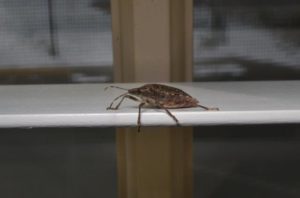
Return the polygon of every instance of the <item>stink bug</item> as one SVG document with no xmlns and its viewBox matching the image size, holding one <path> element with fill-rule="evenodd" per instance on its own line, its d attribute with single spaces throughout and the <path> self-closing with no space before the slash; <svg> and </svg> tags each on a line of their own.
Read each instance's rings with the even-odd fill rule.
<svg viewBox="0 0 300 198">
<path fill-rule="evenodd" d="M 108 88 L 116 88 L 128 91 L 115 98 L 111 103 L 107 110 L 117 110 L 126 97 L 127 98 L 135 101 L 140 102 L 139 107 L 137 124 L 138 126 L 138 132 L 140 131 L 141 123 L 141 108 L 145 106 L 161 109 L 164 109 L 169 116 L 176 122 L 177 126 L 180 126 L 179 122 L 175 116 L 168 110 L 170 109 L 183 108 L 200 107 L 206 110 L 213 110 L 218 111 L 218 108 L 212 108 L 200 105 L 198 100 L 194 98 L 185 92 L 177 88 L 165 85 L 159 84 L 147 84 L 137 88 L 127 89 L 115 86 L 110 86 L 105 88 L 105 90 Z M 119 99 L 121 98 L 118 104 L 113 107 L 114 102 Z"/>
</svg>

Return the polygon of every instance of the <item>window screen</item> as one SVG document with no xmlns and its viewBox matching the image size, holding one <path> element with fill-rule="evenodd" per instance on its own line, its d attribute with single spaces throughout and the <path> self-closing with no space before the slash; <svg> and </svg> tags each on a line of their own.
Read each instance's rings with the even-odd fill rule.
<svg viewBox="0 0 300 198">
<path fill-rule="evenodd" d="M 300 79 L 300 5 L 299 1 L 293 0 L 254 1 L 246 0 L 241 1 L 235 0 L 194 0 L 194 80 L 198 81 L 215 80 L 277 80 Z"/>
<path fill-rule="evenodd" d="M 111 25 L 110 4 L 110 0 L 28 0 L 24 1 L 20 0 L 6 0 L 0 2 L 1 15 L 0 20 L 0 83 L 44 83 L 95 82 L 105 82 L 111 80 L 112 52 L 112 40 Z"/>
</svg>

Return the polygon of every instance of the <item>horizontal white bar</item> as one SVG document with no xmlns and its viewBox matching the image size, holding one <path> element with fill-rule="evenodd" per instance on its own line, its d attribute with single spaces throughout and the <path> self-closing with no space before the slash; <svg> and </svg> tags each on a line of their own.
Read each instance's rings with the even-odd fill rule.
<svg viewBox="0 0 300 198">
<path fill-rule="evenodd" d="M 36 127 L 111 127 L 136 126 L 137 123 L 138 103 L 131 101 L 126 101 L 121 106 L 119 110 L 106 110 L 106 108 L 115 97 L 125 92 L 125 91 L 114 89 L 103 91 L 108 84 L 78 84 L 76 85 L 48 85 L 0 86 L 0 127 L 4 128 L 23 127 L 27 128 Z M 269 81 L 267 82 L 249 82 L 205 83 L 183 83 L 169 84 L 185 91 L 200 101 L 202 105 L 219 107 L 221 111 L 204 111 L 200 108 L 176 109 L 170 110 L 177 118 L 182 126 L 212 125 L 229 124 L 255 124 L 290 123 L 300 123 L 300 81 Z M 149 126 L 168 126 L 175 125 L 174 121 L 161 109 L 152 109 L 146 108 L 142 110 L 142 125 Z M 142 84 L 117 84 L 126 88 L 134 88 Z"/>
</svg>

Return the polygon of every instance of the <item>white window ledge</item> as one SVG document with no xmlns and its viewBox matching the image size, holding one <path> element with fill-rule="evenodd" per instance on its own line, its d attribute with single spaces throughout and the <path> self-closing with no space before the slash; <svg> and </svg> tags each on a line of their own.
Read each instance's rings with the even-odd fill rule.
<svg viewBox="0 0 300 198">
<path fill-rule="evenodd" d="M 137 102 L 126 100 L 121 106 L 119 110 L 114 111 L 105 109 L 115 97 L 125 92 L 124 91 L 115 89 L 103 90 L 109 84 L 78 84 L 74 85 L 46 85 L 0 86 L 0 128 L 23 127 L 93 127 L 97 126 L 108 127 L 136 126 L 138 113 Z M 221 111 L 215 112 L 204 111 L 200 108 L 176 109 L 170 111 L 178 118 L 182 126 L 210 125 L 231 124 L 255 124 L 288 123 L 300 123 L 300 81 L 270 81 L 266 82 L 228 82 L 206 83 L 176 83 L 170 85 L 180 88 L 196 98 L 204 105 L 214 107 L 219 107 Z M 142 109 L 142 125 L 147 126 L 170 126 L 175 125 L 174 121 L 162 110 L 156 109 Z M 133 88 L 142 84 L 120 84 L 118 85 L 127 88 Z"/>
</svg>

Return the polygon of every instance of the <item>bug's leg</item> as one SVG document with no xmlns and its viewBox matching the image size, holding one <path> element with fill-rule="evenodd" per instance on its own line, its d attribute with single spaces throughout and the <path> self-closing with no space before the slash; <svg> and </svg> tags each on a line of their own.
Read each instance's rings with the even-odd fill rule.
<svg viewBox="0 0 300 198">
<path fill-rule="evenodd" d="M 142 106 L 146 103 L 140 103 L 139 107 L 138 116 L 137 124 L 138 126 L 138 132 L 140 132 L 141 124 L 141 110 Z"/>
<path fill-rule="evenodd" d="M 177 126 L 180 126 L 179 121 L 177 119 L 168 109 L 164 108 L 163 108 L 170 117 L 176 122 Z"/>
<path fill-rule="evenodd" d="M 129 93 L 124 93 L 126 94 L 123 94 L 115 98 L 111 103 L 109 107 L 107 107 L 107 110 L 112 109 L 112 110 L 116 110 L 117 109 L 112 107 L 114 102 L 120 98 L 125 96 Z"/>
<path fill-rule="evenodd" d="M 145 103 L 140 103 L 139 107 L 138 118 L 137 122 L 138 128 L 138 132 L 140 132 L 141 124 L 141 109 L 144 104 L 145 106 Z"/>
<path fill-rule="evenodd" d="M 115 99 L 114 100 L 111 104 L 107 109 L 108 111 L 108 109 L 113 110 L 117 110 L 121 104 L 124 100 L 126 98 L 131 99 L 135 101 L 139 101 L 134 97 L 129 95 L 126 94 L 128 93 L 124 94 L 120 96 Z M 114 101 L 115 101 L 119 98 L 122 97 L 119 103 L 114 107 L 112 107 Z"/>
<path fill-rule="evenodd" d="M 219 108 L 215 107 L 207 107 L 202 105 L 198 105 L 198 107 L 200 107 L 208 111 L 219 111 Z"/>
<path fill-rule="evenodd" d="M 123 97 L 120 101 L 114 109 L 113 107 L 114 110 L 118 109 L 121 104 L 125 98 L 132 99 L 130 100 L 138 101 L 138 99 L 130 95 L 127 95 L 123 96 Z"/>
</svg>

